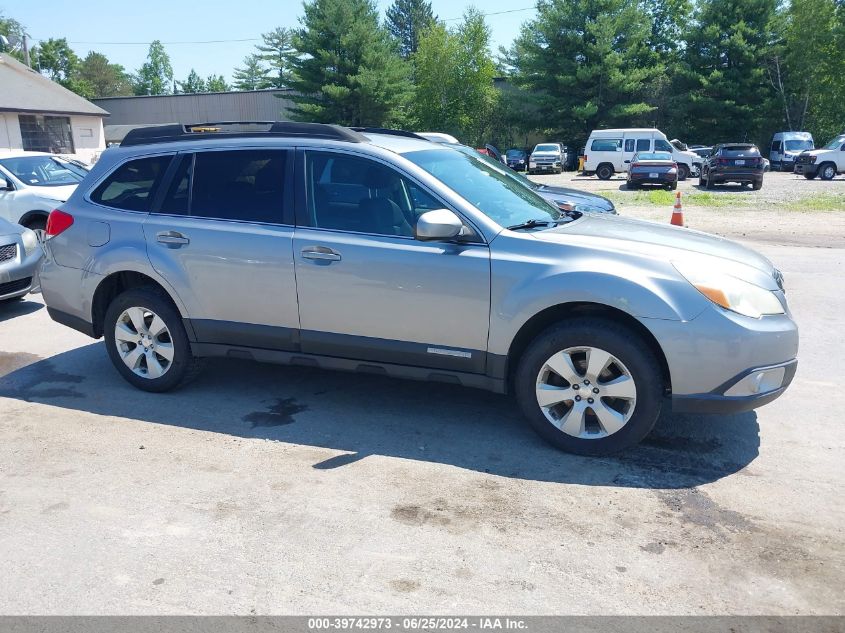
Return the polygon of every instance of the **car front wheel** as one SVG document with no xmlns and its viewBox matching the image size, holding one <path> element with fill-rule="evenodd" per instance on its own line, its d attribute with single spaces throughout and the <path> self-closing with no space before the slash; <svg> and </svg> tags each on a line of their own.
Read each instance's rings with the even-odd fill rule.
<svg viewBox="0 0 845 633">
<path fill-rule="evenodd" d="M 104 337 L 109 357 L 120 374 L 134 386 L 145 391 L 158 392 L 168 391 L 193 378 L 199 370 L 199 361 L 192 356 L 190 345 L 180 315 L 168 298 L 155 288 L 142 287 L 127 290 L 112 301 L 106 312 L 104 323 Z"/>
<path fill-rule="evenodd" d="M 832 180 L 836 174 L 836 168 L 833 164 L 829 163 L 824 163 L 819 169 L 819 175 L 822 180 Z"/>
<path fill-rule="evenodd" d="M 640 442 L 653 428 L 661 409 L 663 387 L 660 366 L 652 351 L 634 332 L 609 320 L 597 319 L 571 319 L 549 328 L 536 338 L 523 355 L 518 367 L 515 382 L 516 396 L 524 414 L 534 430 L 552 444 L 568 452 L 587 455 L 607 455 L 626 449 Z"/>
<path fill-rule="evenodd" d="M 690 170 L 686 164 L 679 164 L 678 169 L 678 179 L 681 181 L 685 181 L 690 175 Z"/>
</svg>

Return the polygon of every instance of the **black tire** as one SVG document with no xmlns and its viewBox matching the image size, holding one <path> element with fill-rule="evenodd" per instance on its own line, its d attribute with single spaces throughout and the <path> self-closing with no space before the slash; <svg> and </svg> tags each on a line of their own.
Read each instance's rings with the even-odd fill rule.
<svg viewBox="0 0 845 633">
<path fill-rule="evenodd" d="M 685 181 L 690 175 L 690 170 L 685 163 L 678 163 L 678 180 Z"/>
<path fill-rule="evenodd" d="M 195 378 L 201 369 L 201 361 L 193 356 L 181 316 L 172 303 L 161 291 L 153 287 L 139 287 L 125 291 L 113 300 L 106 310 L 104 325 L 104 338 L 108 354 L 115 367 L 124 379 L 137 388 L 151 392 L 163 392 L 171 390 Z M 115 328 L 118 319 L 124 311 L 132 307 L 145 308 L 157 314 L 164 322 L 167 327 L 174 350 L 174 356 L 170 365 L 163 375 L 157 378 L 146 378 L 135 374 L 123 361 L 120 357 L 115 340 Z"/>
<path fill-rule="evenodd" d="M 612 321 L 599 318 L 573 318 L 550 327 L 537 336 L 522 355 L 517 368 L 514 385 L 518 403 L 532 428 L 545 440 L 564 451 L 585 455 L 609 455 L 636 445 L 652 430 L 660 413 L 663 396 L 663 384 L 660 364 L 651 350 L 634 331 Z M 542 411 L 537 401 L 535 390 L 538 376 L 545 362 L 554 354 L 568 347 L 592 346 L 605 350 L 620 360 L 629 370 L 636 386 L 636 402 L 633 414 L 626 424 L 617 432 L 599 439 L 582 439 L 568 435 L 551 424 Z"/>
<path fill-rule="evenodd" d="M 804 172 L 803 175 L 805 179 L 811 180 L 815 179 L 815 178 L 817 174 L 816 172 Z"/>
<path fill-rule="evenodd" d="M 675 182 L 671 183 L 669 187 L 670 190 L 677 190 L 678 184 L 676 180 Z"/>
<path fill-rule="evenodd" d="M 608 164 L 602 164 L 597 168 L 596 173 L 597 177 L 602 180 L 607 180 L 611 179 L 615 172 L 613 166 Z"/>
<path fill-rule="evenodd" d="M 752 183 L 752 189 L 756 191 L 761 190 L 763 185 L 763 180 L 761 179 Z"/>
<path fill-rule="evenodd" d="M 827 162 L 829 163 L 823 163 L 818 169 L 818 174 L 821 180 L 827 181 L 831 180 L 835 177 L 836 173 L 836 167 L 833 163 Z"/>
<path fill-rule="evenodd" d="M 708 173 L 708 177 L 706 181 L 705 186 L 707 190 L 712 190 L 714 186 L 712 180 Z"/>
<path fill-rule="evenodd" d="M 706 187 L 706 179 L 704 176 L 703 168 L 699 174 L 699 187 Z"/>
</svg>

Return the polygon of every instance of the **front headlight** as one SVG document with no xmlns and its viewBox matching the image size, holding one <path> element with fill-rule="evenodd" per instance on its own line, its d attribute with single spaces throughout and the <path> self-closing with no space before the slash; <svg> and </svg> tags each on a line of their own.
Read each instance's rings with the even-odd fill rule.
<svg viewBox="0 0 845 633">
<path fill-rule="evenodd" d="M 769 290 L 719 271 L 706 270 L 699 266 L 674 262 L 674 266 L 683 277 L 712 302 L 724 308 L 752 318 L 759 318 L 764 315 L 784 314 L 784 308 L 775 294 Z"/>
<path fill-rule="evenodd" d="M 21 235 L 24 248 L 26 256 L 31 255 L 38 247 L 38 240 L 37 236 L 35 232 L 29 229 L 25 229 Z"/>
</svg>

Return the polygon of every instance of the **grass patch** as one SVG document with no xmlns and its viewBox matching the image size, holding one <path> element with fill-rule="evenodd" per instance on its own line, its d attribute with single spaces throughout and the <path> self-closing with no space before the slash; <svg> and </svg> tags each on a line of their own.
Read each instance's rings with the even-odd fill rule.
<svg viewBox="0 0 845 633">
<path fill-rule="evenodd" d="M 815 193 L 797 196 L 793 199 L 781 202 L 764 202 L 749 196 L 750 192 L 739 193 L 725 192 L 694 191 L 682 193 L 682 203 L 686 206 L 717 208 L 735 207 L 740 208 L 761 207 L 794 211 L 845 211 L 845 193 Z M 630 191 L 619 190 L 597 191 L 597 193 L 608 198 L 619 206 L 670 207 L 674 204 L 675 192 L 658 189 Z"/>
<path fill-rule="evenodd" d="M 797 210 L 818 211 L 836 210 L 837 211 L 845 211 L 845 194 L 829 193 L 816 193 L 800 198 L 795 204 L 785 205 L 781 206 L 797 207 Z"/>
</svg>

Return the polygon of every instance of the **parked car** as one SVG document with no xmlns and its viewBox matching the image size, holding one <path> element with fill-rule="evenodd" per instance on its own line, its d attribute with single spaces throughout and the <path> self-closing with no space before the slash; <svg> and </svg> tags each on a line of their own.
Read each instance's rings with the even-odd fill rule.
<svg viewBox="0 0 845 633">
<path fill-rule="evenodd" d="M 795 173 L 803 174 L 806 179 L 814 179 L 817 175 L 823 180 L 831 180 L 838 174 L 845 173 L 845 134 L 836 137 L 821 149 L 806 151 L 799 155 L 795 163 Z"/>
<path fill-rule="evenodd" d="M 21 151 L 1 151 L 0 156 L 0 217 L 39 232 L 43 232 L 50 211 L 68 199 L 78 184 L 89 173 L 86 169 L 53 154 Z"/>
<path fill-rule="evenodd" d="M 730 182 L 742 185 L 751 184 L 754 190 L 762 189 L 764 169 L 764 161 L 755 145 L 747 143 L 728 143 L 715 146 L 713 153 L 704 161 L 699 181 L 700 185 L 710 189 L 717 184 L 722 184 Z"/>
<path fill-rule="evenodd" d="M 592 130 L 587 145 L 584 172 L 587 176 L 594 174 L 604 180 L 610 179 L 614 174 L 626 171 L 628 161 L 638 152 L 669 152 L 678 165 L 678 179 L 682 181 L 691 175 L 698 174 L 702 158 L 693 152 L 674 146 L 660 130 L 647 128 L 633 128 L 631 129 Z"/>
<path fill-rule="evenodd" d="M 814 143 L 812 135 L 807 132 L 777 132 L 773 137 L 770 149 L 770 155 L 769 157 L 772 169 L 780 171 L 791 171 L 794 169 L 795 159 L 804 151 L 814 149 Z"/>
<path fill-rule="evenodd" d="M 529 157 L 528 173 L 532 174 L 545 172 L 562 173 L 565 159 L 562 145 L 555 143 L 542 143 L 535 146 Z"/>
<path fill-rule="evenodd" d="M 551 186 L 535 182 L 522 174 L 500 165 L 487 155 L 482 155 L 472 148 L 468 146 L 458 144 L 450 146 L 466 155 L 486 161 L 492 167 L 513 180 L 520 185 L 543 197 L 560 211 L 576 217 L 583 213 L 605 213 L 616 214 L 617 212 L 612 201 L 603 196 L 566 187 Z"/>
<path fill-rule="evenodd" d="M 4 301 L 19 298 L 27 294 L 32 288 L 38 264 L 42 256 L 42 251 L 35 231 L 4 219 L 0 217 L 0 301 Z"/>
<path fill-rule="evenodd" d="M 191 127 L 172 125 L 129 132 L 121 146 L 104 153 L 75 194 L 50 215 L 40 285 L 51 318 L 96 338 L 100 336 L 117 371 L 130 383 L 149 392 L 169 391 L 197 374 L 201 356 L 236 357 L 454 383 L 514 394 L 532 428 L 559 448 L 585 454 L 607 454 L 636 444 L 650 432 L 666 400 L 677 411 L 737 412 L 775 400 L 790 384 L 797 364 L 798 331 L 788 312 L 782 276 L 766 258 L 739 244 L 682 228 L 597 213 L 570 218 L 486 162 L 425 140 L 388 134 L 365 134 L 322 124 L 275 123 L 264 132 L 191 132 Z"/>
<path fill-rule="evenodd" d="M 512 169 L 516 171 L 523 171 L 527 170 L 528 164 L 528 154 L 525 150 L 517 149 L 510 149 L 506 151 L 506 164 Z"/>
<path fill-rule="evenodd" d="M 677 189 L 678 175 L 678 166 L 671 154 L 664 152 L 644 152 L 635 154 L 629 163 L 627 173 L 627 186 L 630 190 L 645 185 L 656 185 L 673 190 Z"/>
</svg>

